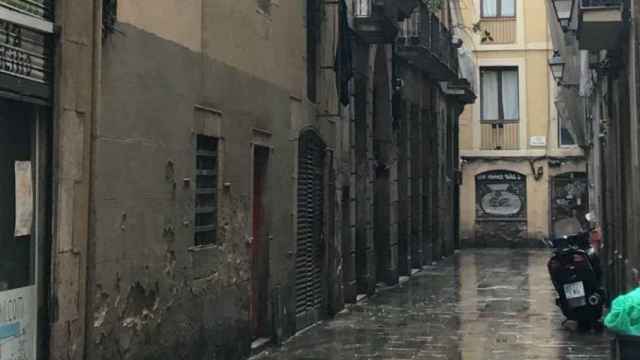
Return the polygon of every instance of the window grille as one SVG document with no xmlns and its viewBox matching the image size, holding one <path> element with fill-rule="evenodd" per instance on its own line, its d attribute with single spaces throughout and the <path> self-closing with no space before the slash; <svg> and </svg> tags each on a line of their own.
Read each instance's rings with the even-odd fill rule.
<svg viewBox="0 0 640 360">
<path fill-rule="evenodd" d="M 198 135 L 196 149 L 196 184 L 195 207 L 195 222 L 194 241 L 196 246 L 212 244 L 217 242 L 217 202 L 218 168 L 217 164 L 218 158 L 218 141 L 216 138 L 202 135 Z"/>
</svg>

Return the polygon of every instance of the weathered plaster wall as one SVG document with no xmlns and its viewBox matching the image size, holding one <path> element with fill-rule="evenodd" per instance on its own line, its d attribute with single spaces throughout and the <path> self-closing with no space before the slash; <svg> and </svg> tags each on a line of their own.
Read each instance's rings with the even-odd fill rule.
<svg viewBox="0 0 640 360">
<path fill-rule="evenodd" d="M 287 89 L 292 95 L 300 98 L 304 97 L 305 77 L 305 43 L 306 35 L 304 19 L 306 6 L 304 1 L 281 2 L 272 1 L 269 14 L 259 10 L 257 0 L 237 0 L 235 1 L 207 1 L 203 3 L 203 52 L 209 56 L 249 74 L 276 84 L 280 87 Z"/>
<path fill-rule="evenodd" d="M 117 2 L 118 20 L 123 23 L 133 24 L 147 32 L 155 34 L 162 38 L 186 47 L 193 51 L 200 52 L 202 48 L 202 8 L 203 0 L 121 0 Z"/>
<path fill-rule="evenodd" d="M 550 148 L 558 148 L 558 142 L 551 143 L 551 136 L 552 114 L 557 112 L 550 96 L 553 86 L 553 81 L 549 73 L 548 59 L 551 55 L 550 51 L 528 51 L 526 54 L 526 68 L 520 71 L 526 71 L 526 89 L 521 89 L 521 101 L 527 101 L 527 139 L 533 136 L 544 136 Z M 529 141 L 523 147 L 531 149 L 540 149 L 540 147 L 531 147 Z"/>
<path fill-rule="evenodd" d="M 250 347 L 249 310 L 250 259 L 247 243 L 251 235 L 252 143 L 271 147 L 267 179 L 267 227 L 272 239 L 270 243 L 270 288 L 283 307 L 274 310 L 282 325 L 280 336 L 294 332 L 295 243 L 297 138 L 301 129 L 310 126 L 316 127 L 331 149 L 336 135 L 335 121 L 315 117 L 315 109 L 304 98 L 304 78 L 300 71 L 303 60 L 294 53 L 304 47 L 301 7 L 298 3 L 274 8 L 271 16 L 282 16 L 281 21 L 273 21 L 273 37 L 252 36 L 250 26 L 230 26 L 228 21 L 259 26 L 263 15 L 256 16 L 255 7 L 241 7 L 241 2 L 208 3 L 204 5 L 203 52 L 198 52 L 196 25 L 162 19 L 163 11 L 155 21 L 138 11 L 142 7 L 124 1 L 120 8 L 124 13 L 117 32 L 104 42 L 102 119 L 96 130 L 95 174 L 90 273 L 90 313 L 92 317 L 87 358 L 95 359 L 161 358 L 169 353 L 180 359 L 233 359 L 247 354 Z M 194 176 L 194 137 L 197 132 L 220 138 L 219 215 L 220 238 L 218 245 L 193 248 Z M 184 14 L 185 22 L 189 17 L 201 18 L 193 13 Z"/>
<path fill-rule="evenodd" d="M 53 113 L 53 158 L 52 203 L 51 288 L 49 303 L 49 346 L 51 359 L 81 360 L 84 356 L 86 316 L 84 304 L 86 299 L 86 269 L 88 258 L 87 248 L 89 239 L 90 188 L 92 151 L 91 138 L 97 113 L 94 109 L 94 71 L 97 67 L 96 36 L 99 40 L 99 27 L 94 26 L 95 11 L 99 12 L 93 1 L 76 2 L 61 0 L 56 2 L 56 23 L 61 29 L 56 44 L 56 61 L 54 69 L 55 95 Z"/>
</svg>

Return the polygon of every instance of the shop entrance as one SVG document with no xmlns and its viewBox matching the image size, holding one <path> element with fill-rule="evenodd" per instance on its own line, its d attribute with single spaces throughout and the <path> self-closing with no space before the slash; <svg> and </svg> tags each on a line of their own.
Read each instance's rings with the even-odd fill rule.
<svg viewBox="0 0 640 360">
<path fill-rule="evenodd" d="M 557 237 L 574 234 L 587 226 L 585 216 L 589 210 L 589 199 L 587 174 L 579 172 L 571 172 L 558 175 L 552 178 L 551 197 L 551 237 Z"/>
<path fill-rule="evenodd" d="M 0 349 L 0 360 L 18 359 L 35 360 L 38 343 L 38 313 L 45 302 L 42 289 L 44 262 L 47 253 L 46 249 L 47 207 L 48 202 L 44 189 L 49 178 L 47 168 L 47 132 L 43 121 L 38 121 L 43 111 L 37 106 L 0 98 Z"/>
</svg>

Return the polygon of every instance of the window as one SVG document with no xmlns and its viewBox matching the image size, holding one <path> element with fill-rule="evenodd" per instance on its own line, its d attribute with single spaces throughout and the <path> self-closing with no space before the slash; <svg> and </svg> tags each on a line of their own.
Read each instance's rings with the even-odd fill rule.
<svg viewBox="0 0 640 360">
<path fill-rule="evenodd" d="M 211 137 L 198 134 L 196 148 L 196 184 L 195 207 L 195 222 L 194 241 L 196 246 L 212 244 L 217 241 L 217 197 L 218 175 L 217 171 L 218 149 L 218 139 Z"/>
<path fill-rule="evenodd" d="M 493 121 L 497 122 L 504 121 L 519 121 L 519 96 L 518 73 L 517 68 L 483 68 L 481 71 L 481 112 L 483 121 Z"/>
<path fill-rule="evenodd" d="M 562 117 L 558 112 L 558 124 L 559 144 L 561 147 L 566 146 L 575 146 L 576 144 L 575 138 L 572 128 L 567 118 Z"/>
<path fill-rule="evenodd" d="M 504 17 L 515 17 L 516 11 L 516 0 L 482 0 L 482 10 L 481 10 L 483 18 Z"/>
</svg>

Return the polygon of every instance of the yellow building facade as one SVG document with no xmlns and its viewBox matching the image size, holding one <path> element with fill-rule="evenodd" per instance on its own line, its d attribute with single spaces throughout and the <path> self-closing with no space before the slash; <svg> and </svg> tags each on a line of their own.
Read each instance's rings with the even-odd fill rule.
<svg viewBox="0 0 640 360">
<path fill-rule="evenodd" d="M 555 101 L 556 87 L 547 63 L 553 52 L 547 21 L 549 12 L 545 0 L 458 0 L 462 17 L 458 26 L 460 36 L 470 50 L 468 55 L 474 60 L 474 74 L 476 91 L 479 97 L 475 104 L 468 106 L 460 120 L 461 189 L 460 212 L 460 228 L 463 245 L 469 247 L 495 246 L 520 247 L 540 245 L 542 239 L 570 231 L 575 227 L 588 207 L 588 183 L 582 148 L 578 147 L 568 119 L 558 118 Z"/>
</svg>

